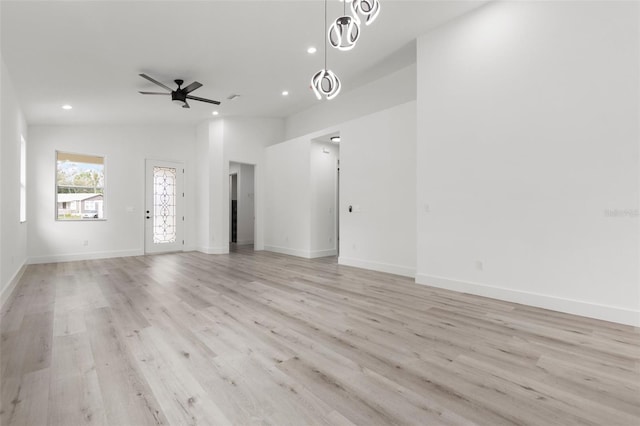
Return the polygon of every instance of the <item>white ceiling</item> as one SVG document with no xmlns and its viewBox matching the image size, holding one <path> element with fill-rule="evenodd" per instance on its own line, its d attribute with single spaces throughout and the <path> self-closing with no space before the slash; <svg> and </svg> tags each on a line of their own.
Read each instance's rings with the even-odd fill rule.
<svg viewBox="0 0 640 426">
<path fill-rule="evenodd" d="M 43 1 L 0 1 L 1 52 L 29 124 L 197 123 L 209 118 L 215 108 L 223 116 L 251 116 L 284 117 L 319 103 L 308 86 L 311 76 L 323 67 L 324 5 L 323 0 L 283 1 Z M 338 74 L 346 91 L 415 61 L 414 39 L 432 28 L 482 5 L 484 1 L 415 1 L 381 0 L 381 12 L 375 23 L 362 29 L 361 39 L 353 51 L 343 52 L 332 49 L 328 51 L 328 67 Z M 220 106 L 191 101 L 191 109 L 182 109 L 171 103 L 168 97 L 139 95 L 138 90 L 155 91 L 159 88 L 139 77 L 138 73 L 145 73 L 173 88 L 176 77 L 185 80 L 185 85 L 197 80 L 204 85 L 192 95 L 220 100 Z M 328 0 L 329 21 L 339 16 L 343 6 L 339 0 Z M 305 52 L 308 46 L 316 46 L 319 52 L 311 56 Z M 240 98 L 230 102 L 225 98 L 232 93 L 241 94 Z M 72 111 L 62 111 L 61 106 L 67 103 L 73 106 Z M 289 90 L 288 98 L 281 95 L 283 90 Z"/>
</svg>

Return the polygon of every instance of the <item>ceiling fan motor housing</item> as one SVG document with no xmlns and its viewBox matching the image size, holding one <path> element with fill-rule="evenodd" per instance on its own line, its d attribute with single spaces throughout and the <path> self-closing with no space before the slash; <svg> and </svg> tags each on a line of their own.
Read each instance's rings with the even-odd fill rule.
<svg viewBox="0 0 640 426">
<path fill-rule="evenodd" d="M 179 89 L 180 90 L 172 91 L 172 94 L 171 92 L 172 101 L 176 103 L 183 104 L 183 106 L 186 102 L 186 93 Z"/>
</svg>

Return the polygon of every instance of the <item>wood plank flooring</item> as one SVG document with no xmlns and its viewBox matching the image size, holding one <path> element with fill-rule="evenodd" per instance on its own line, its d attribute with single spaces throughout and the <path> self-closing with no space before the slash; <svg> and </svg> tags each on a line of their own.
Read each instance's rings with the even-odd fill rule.
<svg viewBox="0 0 640 426">
<path fill-rule="evenodd" d="M 485 425 L 640 425 L 640 330 L 631 327 L 417 285 L 407 278 L 336 265 L 336 258 L 309 260 L 243 249 L 224 255 L 207 255 L 195 252 L 28 266 L 15 294 L 2 311 L 0 359 L 1 400 L 0 421 L 2 425 L 350 425 L 422 424 Z"/>
</svg>

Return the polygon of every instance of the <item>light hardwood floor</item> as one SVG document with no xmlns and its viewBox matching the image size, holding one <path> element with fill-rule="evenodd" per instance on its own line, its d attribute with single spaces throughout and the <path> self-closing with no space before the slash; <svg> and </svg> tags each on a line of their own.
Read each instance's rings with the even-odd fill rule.
<svg viewBox="0 0 640 426">
<path fill-rule="evenodd" d="M 335 258 L 308 260 L 245 249 L 225 255 L 184 253 L 28 266 L 15 295 L 1 312 L 1 425 L 81 425 L 85 424 L 138 425 L 156 424 L 315 425 L 449 424 L 640 425 L 640 331 L 630 327 L 417 285 L 410 279 L 337 265 Z"/>
</svg>

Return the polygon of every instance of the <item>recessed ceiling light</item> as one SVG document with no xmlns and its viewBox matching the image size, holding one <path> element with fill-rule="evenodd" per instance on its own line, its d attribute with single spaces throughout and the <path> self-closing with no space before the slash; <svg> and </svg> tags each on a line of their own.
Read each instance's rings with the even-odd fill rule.
<svg viewBox="0 0 640 426">
<path fill-rule="evenodd" d="M 62 109 L 67 110 L 71 110 L 72 108 L 72 106 L 70 105 L 66 104 L 62 106 Z"/>
<path fill-rule="evenodd" d="M 284 96 L 288 96 L 289 94 L 289 92 L 285 90 L 285 91 L 282 92 L 283 97 Z"/>
<path fill-rule="evenodd" d="M 216 116 L 220 113 L 218 111 L 214 111 L 213 110 L 212 115 Z"/>
<path fill-rule="evenodd" d="M 316 48 L 312 46 L 307 49 L 307 53 L 312 54 L 316 53 L 317 51 L 317 49 Z"/>
<path fill-rule="evenodd" d="M 340 136 L 334 136 L 329 139 L 333 142 L 337 142 L 336 143 L 340 142 Z"/>
</svg>

